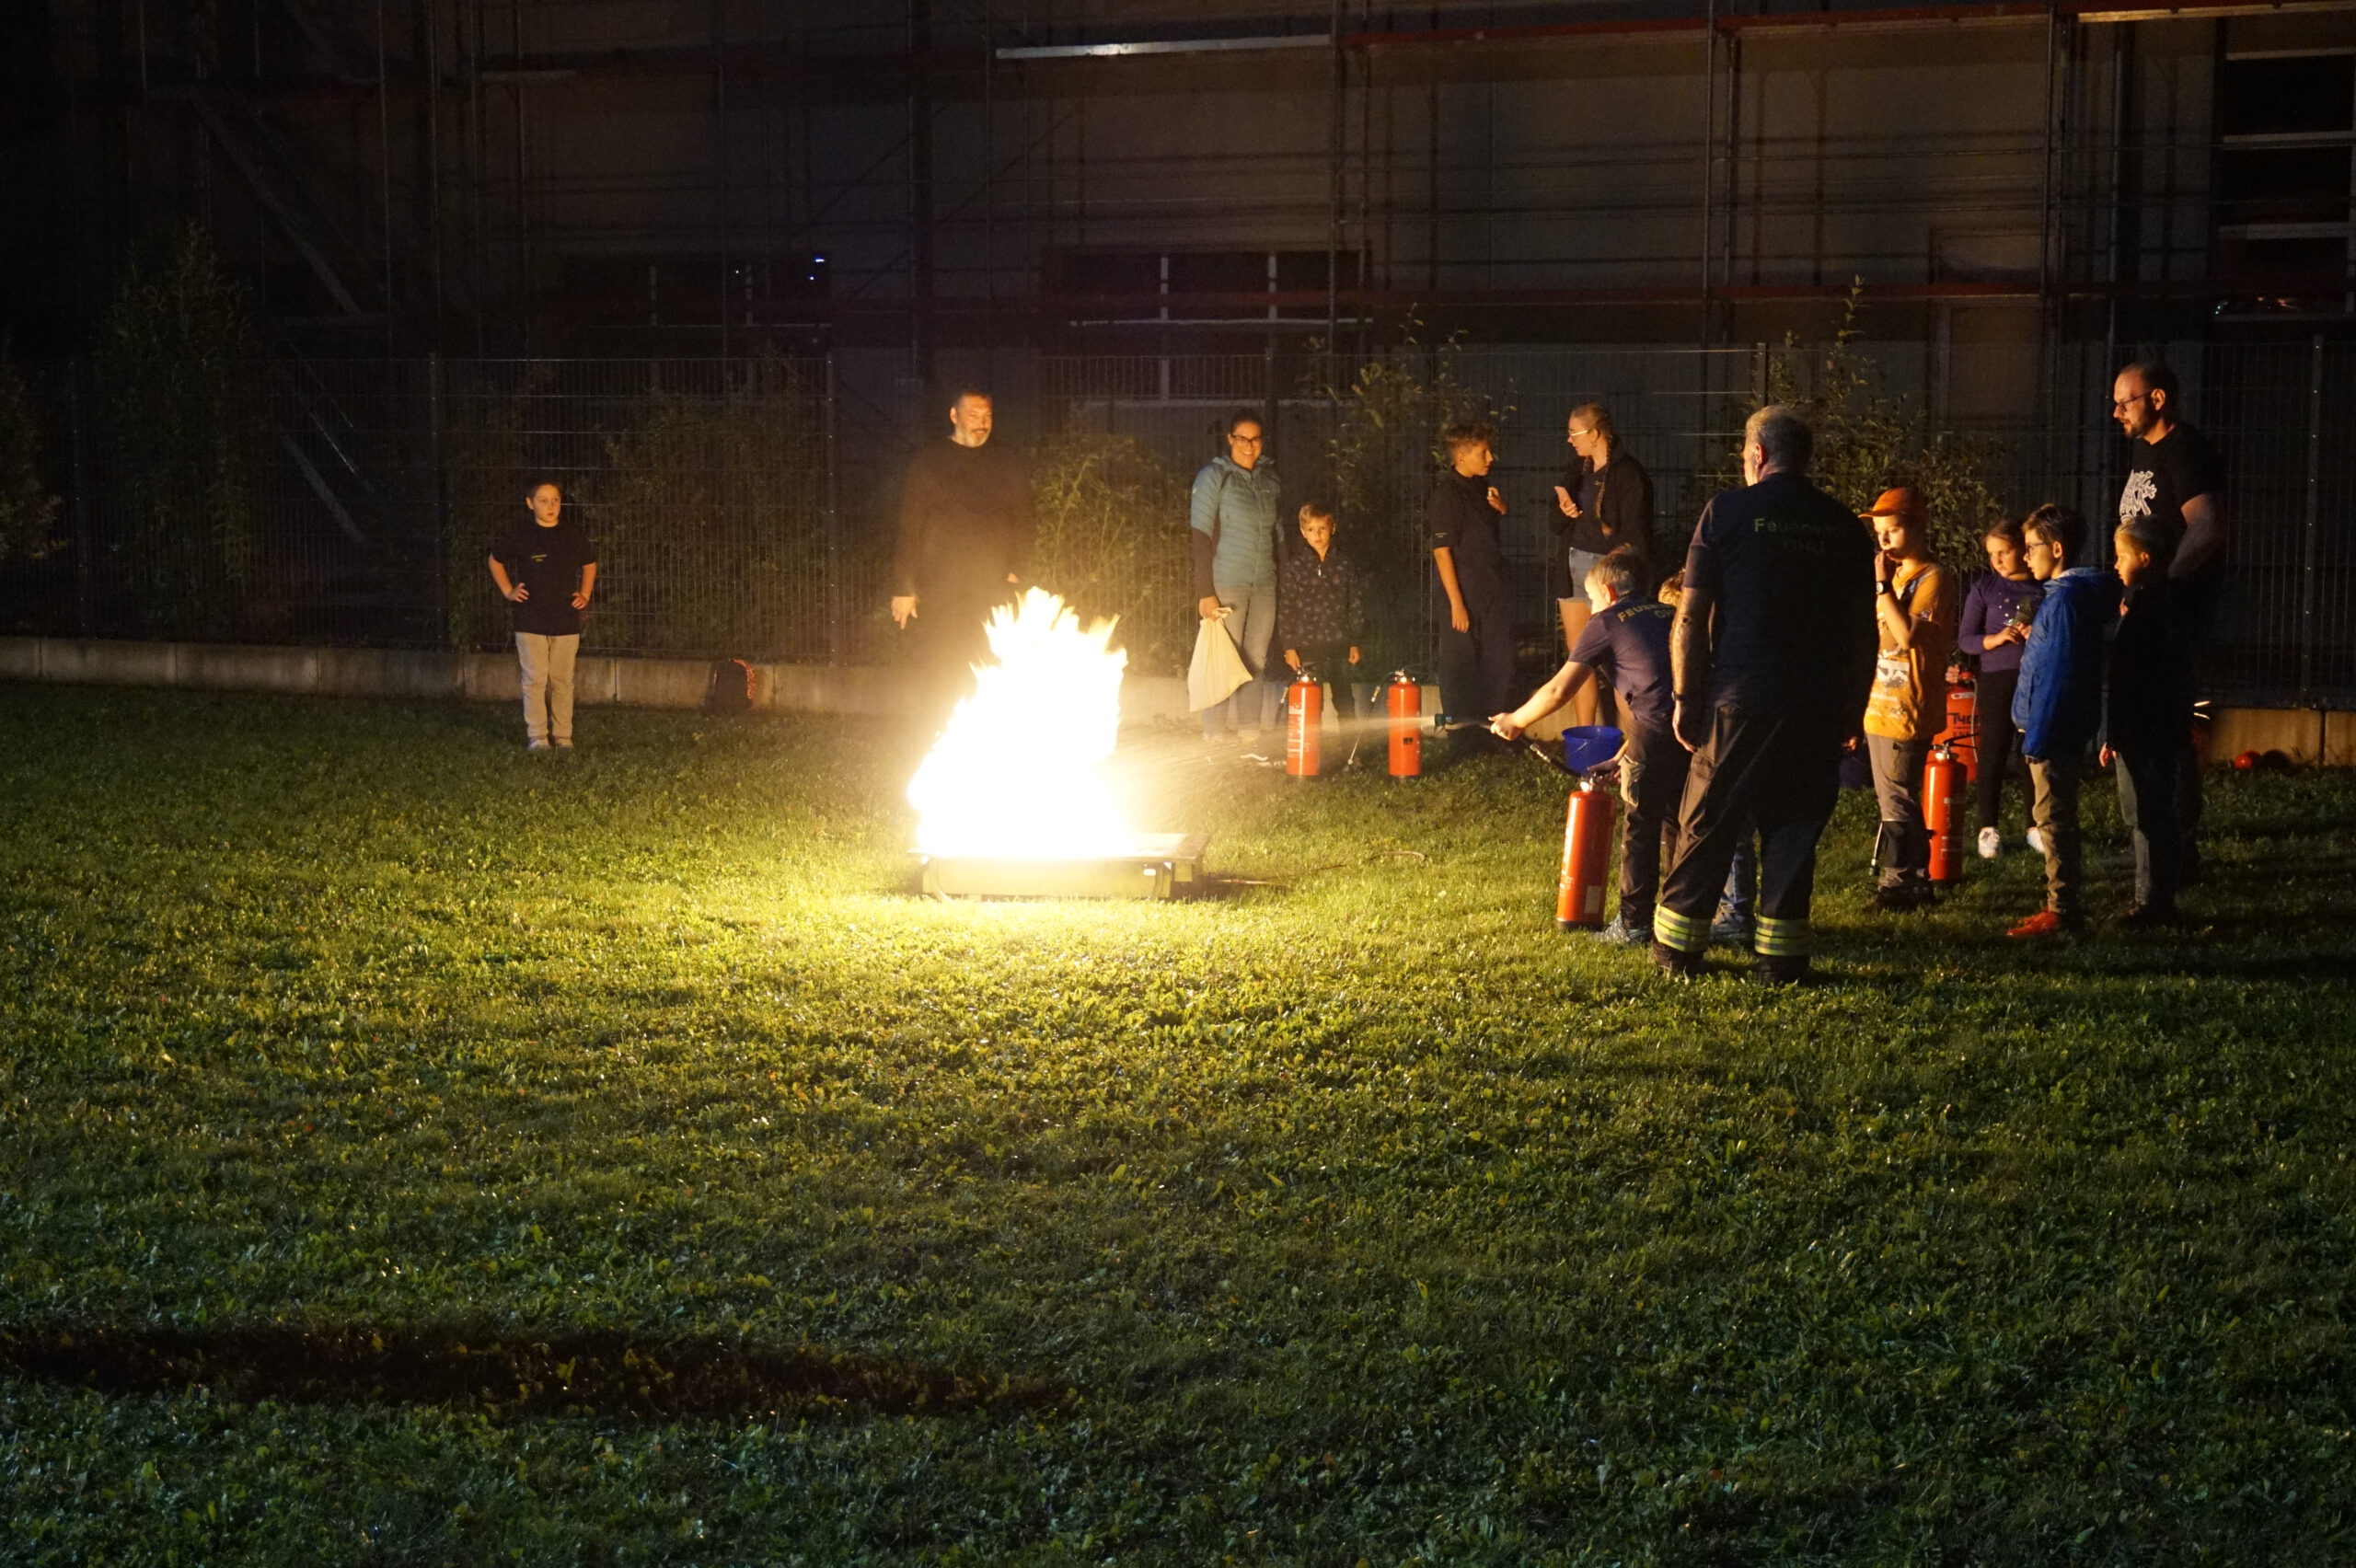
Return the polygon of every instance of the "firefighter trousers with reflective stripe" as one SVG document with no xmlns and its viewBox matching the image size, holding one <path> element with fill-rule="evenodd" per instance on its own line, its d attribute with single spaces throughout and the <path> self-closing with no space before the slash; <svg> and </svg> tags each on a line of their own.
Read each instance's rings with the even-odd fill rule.
<svg viewBox="0 0 2356 1568">
<path fill-rule="evenodd" d="M 1697 952 L 1707 947 L 1710 927 L 1738 843 L 1755 824 L 1761 842 L 1756 951 L 1772 958 L 1807 955 L 1817 846 L 1837 798 L 1839 761 L 1849 720 L 1808 711 L 1751 708 L 1727 702 L 1713 708 L 1706 738 L 1692 757 L 1681 802 L 1676 851 L 1666 875 L 1654 924 L 1655 940 L 1680 951 Z"/>
</svg>

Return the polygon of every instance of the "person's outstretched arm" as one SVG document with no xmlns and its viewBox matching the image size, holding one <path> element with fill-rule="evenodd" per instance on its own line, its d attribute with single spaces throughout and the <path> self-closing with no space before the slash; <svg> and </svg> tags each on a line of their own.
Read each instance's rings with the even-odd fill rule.
<svg viewBox="0 0 2356 1568">
<path fill-rule="evenodd" d="M 1575 660 L 1566 662 L 1557 673 L 1512 712 L 1492 716 L 1490 729 L 1507 741 L 1518 739 L 1530 725 L 1560 709 L 1595 674 L 1591 666 Z"/>
</svg>

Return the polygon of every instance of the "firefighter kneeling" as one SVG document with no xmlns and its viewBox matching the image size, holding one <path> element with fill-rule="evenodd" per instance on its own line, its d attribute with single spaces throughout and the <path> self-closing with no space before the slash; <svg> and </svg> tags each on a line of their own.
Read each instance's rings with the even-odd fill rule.
<svg viewBox="0 0 2356 1568">
<path fill-rule="evenodd" d="M 1613 945 L 1643 945 L 1651 941 L 1664 834 L 1673 826 L 1689 760 L 1670 732 L 1669 631 L 1674 611 L 1642 592 L 1641 560 L 1624 546 L 1601 558 L 1588 571 L 1583 588 L 1593 614 L 1560 672 L 1513 712 L 1492 716 L 1491 730 L 1507 740 L 1519 738 L 1526 727 L 1566 704 L 1590 677 L 1610 680 L 1621 701 L 1626 742 L 1618 760 L 1624 804 L 1619 915 L 1597 935 Z"/>
<path fill-rule="evenodd" d="M 1802 981 L 1809 970 L 1809 921 L 1818 841 L 1835 804 L 1842 749 L 1859 729 L 1876 659 L 1874 541 L 1851 510 L 1806 479 L 1814 438 L 1807 424 L 1788 409 L 1770 405 L 1747 421 L 1742 456 L 1747 487 L 1720 493 L 1705 506 L 1690 548 L 1671 642 L 1677 739 L 1693 753 L 1681 802 L 1677 844 L 1654 920 L 1655 963 L 1673 978 L 1698 974 L 1737 841 L 1755 825 L 1761 843 L 1756 975 L 1770 984 Z"/>
</svg>

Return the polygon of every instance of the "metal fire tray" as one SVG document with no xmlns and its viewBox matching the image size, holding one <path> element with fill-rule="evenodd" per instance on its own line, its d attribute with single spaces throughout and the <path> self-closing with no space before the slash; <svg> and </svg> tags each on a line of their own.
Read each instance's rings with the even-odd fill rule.
<svg viewBox="0 0 2356 1568">
<path fill-rule="evenodd" d="M 1205 880 L 1201 865 L 1207 843 L 1207 834 L 1151 834 L 1137 836 L 1128 853 L 1106 858 L 1039 859 L 932 856 L 914 851 L 920 868 L 922 893 L 940 898 L 1080 898 L 1171 899 L 1198 889 Z"/>
</svg>

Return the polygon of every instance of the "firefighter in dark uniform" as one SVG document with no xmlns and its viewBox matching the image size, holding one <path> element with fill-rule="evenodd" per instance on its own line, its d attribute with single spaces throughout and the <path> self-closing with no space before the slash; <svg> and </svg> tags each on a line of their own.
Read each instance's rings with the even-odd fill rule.
<svg viewBox="0 0 2356 1568">
<path fill-rule="evenodd" d="M 1484 422 L 1452 423 L 1441 434 L 1451 462 L 1426 500 L 1426 523 L 1438 577 L 1450 606 L 1450 629 L 1442 639 L 1440 682 L 1447 714 L 1458 720 L 1481 720 L 1512 706 L 1515 667 L 1510 610 L 1498 520 L 1505 508 L 1500 493 L 1486 477 L 1495 461 L 1495 431 Z M 1484 747 L 1496 744 L 1483 730 L 1472 743 Z"/>
<path fill-rule="evenodd" d="M 1718 493 L 1704 509 L 1688 553 L 1671 650 L 1676 738 L 1694 753 L 1681 801 L 1677 845 L 1654 919 L 1654 957 L 1662 971 L 1680 978 L 1698 973 L 1737 841 L 1755 824 L 1761 837 L 1761 882 L 1755 934 L 1758 979 L 1786 984 L 1806 979 L 1809 966 L 1809 920 L 1817 845 L 1836 801 L 1842 750 L 1857 735 L 1876 660 L 1874 540 L 1854 512 L 1807 481 L 1813 433 L 1794 411 L 1771 405 L 1747 421 L 1742 455 L 1746 488 Z"/>
</svg>

